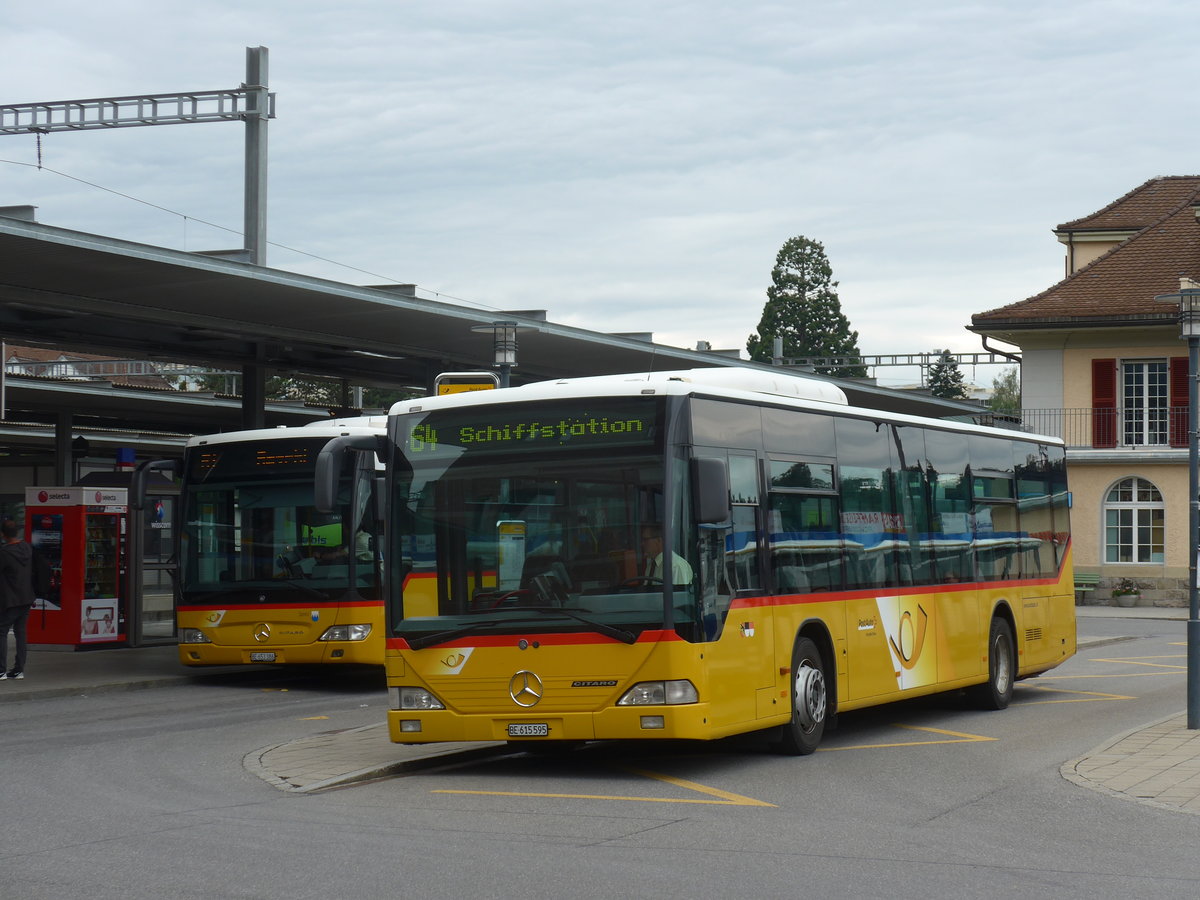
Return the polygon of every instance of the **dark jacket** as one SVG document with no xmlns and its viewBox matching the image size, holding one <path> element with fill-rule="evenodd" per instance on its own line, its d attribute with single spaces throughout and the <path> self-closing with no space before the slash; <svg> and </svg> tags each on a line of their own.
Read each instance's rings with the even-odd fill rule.
<svg viewBox="0 0 1200 900">
<path fill-rule="evenodd" d="M 28 543 L 20 542 L 0 544 L 0 607 L 7 609 L 24 606 L 30 606 L 36 601 L 33 579 L 32 548 Z"/>
</svg>

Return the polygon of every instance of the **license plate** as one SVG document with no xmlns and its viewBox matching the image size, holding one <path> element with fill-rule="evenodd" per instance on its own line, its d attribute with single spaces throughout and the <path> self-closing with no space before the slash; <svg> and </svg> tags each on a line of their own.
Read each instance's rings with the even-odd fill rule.
<svg viewBox="0 0 1200 900">
<path fill-rule="evenodd" d="M 250 662 L 274 662 L 276 659 L 276 652 L 250 652 Z"/>
<path fill-rule="evenodd" d="M 516 723 L 508 725 L 507 732 L 509 737 L 546 737 L 549 733 L 549 729 L 548 724 L 542 723 Z"/>
</svg>

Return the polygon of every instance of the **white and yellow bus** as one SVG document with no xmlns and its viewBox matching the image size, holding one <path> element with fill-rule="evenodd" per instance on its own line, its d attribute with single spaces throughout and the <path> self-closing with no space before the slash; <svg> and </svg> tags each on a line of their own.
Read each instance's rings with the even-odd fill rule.
<svg viewBox="0 0 1200 900">
<path fill-rule="evenodd" d="M 182 467 L 176 602 L 180 662 L 189 666 L 249 664 L 383 663 L 383 612 L 379 565 L 382 536 L 373 499 L 377 483 L 382 484 L 382 463 L 369 453 L 347 458 L 332 480 L 336 498 L 327 514 L 314 509 L 314 482 L 319 451 L 333 438 L 384 436 L 386 416 L 330 420 L 297 427 L 252 430 L 192 438 L 187 444 Z"/>
<path fill-rule="evenodd" d="M 837 713 L 937 692 L 967 689 L 983 707 L 1005 708 L 1017 680 L 1055 667 L 1075 652 L 1075 623 L 1064 449 L 1056 438 L 853 408 L 827 383 L 733 367 L 549 382 L 509 389 L 399 402 L 391 409 L 385 653 L 391 739 L 403 743 L 510 740 L 524 745 L 611 739 L 709 739 L 769 729 L 784 752 L 810 754 Z M 330 450 L 330 471 L 353 438 Z"/>
</svg>

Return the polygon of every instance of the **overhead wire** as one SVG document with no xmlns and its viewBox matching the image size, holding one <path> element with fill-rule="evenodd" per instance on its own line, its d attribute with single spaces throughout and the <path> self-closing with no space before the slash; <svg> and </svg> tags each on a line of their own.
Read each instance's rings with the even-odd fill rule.
<svg viewBox="0 0 1200 900">
<path fill-rule="evenodd" d="M 0 162 L 44 171 L 181 218 L 185 228 L 185 243 L 187 222 L 194 222 L 239 236 L 241 231 L 180 212 L 106 186 L 42 165 L 39 147 L 39 160 L 37 164 L 2 158 Z M 304 250 L 268 240 L 269 246 L 386 281 L 399 282 L 396 278 L 344 263 Z M 499 312 L 501 308 L 482 302 L 460 297 L 420 286 L 415 286 L 420 290 L 435 297 L 476 306 L 482 309 Z"/>
</svg>

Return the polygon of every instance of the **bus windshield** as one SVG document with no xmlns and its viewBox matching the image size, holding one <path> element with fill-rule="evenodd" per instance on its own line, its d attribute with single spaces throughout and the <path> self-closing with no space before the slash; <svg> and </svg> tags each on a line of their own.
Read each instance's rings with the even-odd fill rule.
<svg viewBox="0 0 1200 900">
<path fill-rule="evenodd" d="M 183 493 L 184 521 L 180 545 L 181 594 L 185 602 L 232 601 L 228 594 L 242 592 L 272 600 L 273 589 L 299 590 L 329 600 L 353 590 L 365 599 L 378 598 L 374 545 L 367 508 L 371 472 L 349 468 L 341 476 L 338 513 L 324 515 L 315 510 L 313 485 L 316 458 L 327 437 L 210 444 L 189 450 Z"/>
<path fill-rule="evenodd" d="M 642 630 L 662 628 L 667 621 L 665 596 L 671 596 L 671 624 L 686 631 L 695 624 L 694 544 L 678 526 L 665 530 L 676 546 L 668 552 L 662 543 L 668 515 L 662 442 L 663 403 L 653 399 L 610 398 L 585 409 L 560 403 L 450 410 L 401 417 L 397 441 L 403 457 L 394 474 L 397 551 L 393 573 L 402 588 L 388 613 L 393 633 L 418 646 L 461 635 L 529 631 L 594 631 L 619 640 L 633 640 Z"/>
</svg>

